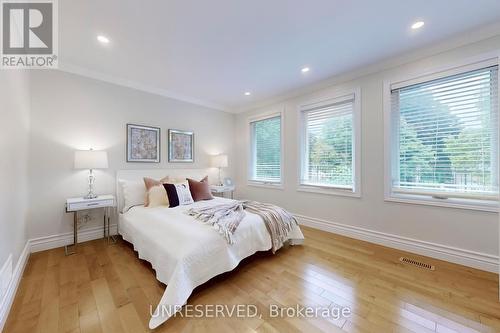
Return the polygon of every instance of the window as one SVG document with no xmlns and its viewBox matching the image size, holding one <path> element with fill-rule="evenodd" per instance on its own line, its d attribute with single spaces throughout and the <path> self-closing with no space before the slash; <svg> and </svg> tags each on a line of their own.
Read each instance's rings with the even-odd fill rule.
<svg viewBox="0 0 500 333">
<path fill-rule="evenodd" d="M 498 65 L 483 65 L 478 68 L 457 71 L 413 82 L 392 85 L 390 91 L 391 107 L 391 147 L 390 190 L 392 196 L 409 196 L 426 200 L 475 205 L 493 205 L 498 197 L 498 70 Z"/>
<path fill-rule="evenodd" d="M 251 142 L 251 163 L 249 180 L 256 183 L 277 184 L 281 184 L 282 139 L 282 121 L 281 114 L 275 114 L 273 115 L 258 119 L 250 122 Z"/>
<path fill-rule="evenodd" d="M 305 105 L 301 109 L 302 136 L 300 184 L 299 189 L 317 192 L 319 188 L 335 194 L 359 194 L 359 170 L 357 166 L 359 159 L 356 155 L 357 150 L 356 145 L 359 140 L 356 135 L 359 131 L 359 118 L 356 111 L 357 107 L 354 93 L 314 104 Z"/>
</svg>

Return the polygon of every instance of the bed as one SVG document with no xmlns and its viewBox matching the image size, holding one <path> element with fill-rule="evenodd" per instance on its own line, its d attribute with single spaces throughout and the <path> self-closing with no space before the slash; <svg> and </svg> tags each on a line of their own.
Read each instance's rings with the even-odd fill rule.
<svg viewBox="0 0 500 333">
<path fill-rule="evenodd" d="M 119 180 L 139 180 L 146 177 L 159 179 L 168 175 L 202 178 L 212 170 L 196 169 L 170 169 L 168 170 L 126 170 L 117 172 L 117 196 L 119 216 L 118 229 L 124 240 L 130 242 L 141 259 L 149 261 L 156 272 L 156 278 L 167 287 L 149 323 L 149 328 L 154 329 L 170 318 L 185 304 L 194 289 L 217 275 L 233 270 L 241 261 L 257 252 L 271 250 L 271 239 L 262 218 L 246 211 L 245 216 L 234 234 L 234 245 L 229 245 L 211 226 L 201 223 L 185 213 L 188 209 L 210 205 L 216 205 L 231 201 L 231 199 L 217 198 L 213 200 L 195 202 L 194 204 L 171 208 L 163 207 L 147 208 L 143 206 L 135 206 L 123 212 L 123 196 Z M 304 238 L 298 225 L 290 234 L 290 245 L 302 244 Z"/>
</svg>

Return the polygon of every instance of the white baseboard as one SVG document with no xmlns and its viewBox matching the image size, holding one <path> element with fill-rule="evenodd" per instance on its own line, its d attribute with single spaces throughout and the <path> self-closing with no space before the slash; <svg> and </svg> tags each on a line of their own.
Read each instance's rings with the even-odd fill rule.
<svg viewBox="0 0 500 333">
<path fill-rule="evenodd" d="M 13 271 L 13 256 L 11 252 L 0 270 L 0 308 L 2 308 L 9 285 L 12 279 Z"/>
<path fill-rule="evenodd" d="M 37 252 L 56 248 L 61 247 L 68 245 L 73 244 L 73 233 L 68 233 L 49 236 L 32 239 L 30 240 L 31 248 L 31 252 Z M 95 227 L 89 228 L 78 231 L 78 243 L 93 240 L 98 239 L 103 237 L 103 226 L 97 226 Z M 113 224 L 109 226 L 111 235 L 117 234 L 117 224 Z"/>
<path fill-rule="evenodd" d="M 499 269 L 499 257 L 494 255 L 467 250 L 440 244 L 433 243 L 414 239 L 348 225 L 336 223 L 324 220 L 295 214 L 300 224 L 306 226 L 337 234 L 393 248 L 418 254 L 462 265 L 494 273 L 498 273 Z"/>
<path fill-rule="evenodd" d="M 30 241 L 28 240 L 19 258 L 15 268 L 13 272 L 12 277 L 8 286 L 7 291 L 3 300 L 0 300 L 0 332 L 2 332 L 12 305 L 20 282 L 30 253 Z"/>
</svg>

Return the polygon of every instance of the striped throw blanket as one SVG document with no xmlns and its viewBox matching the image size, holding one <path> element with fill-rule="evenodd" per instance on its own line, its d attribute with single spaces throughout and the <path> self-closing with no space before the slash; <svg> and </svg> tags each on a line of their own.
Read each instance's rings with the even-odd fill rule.
<svg viewBox="0 0 500 333">
<path fill-rule="evenodd" d="M 272 245 L 272 252 L 274 253 L 283 246 L 284 242 L 288 239 L 288 235 L 294 226 L 298 224 L 294 216 L 282 208 L 274 205 L 252 201 L 237 201 L 231 203 L 201 208 L 193 208 L 187 211 L 187 214 L 205 223 L 212 225 L 226 240 L 230 244 L 234 244 L 233 235 L 245 215 L 244 210 L 248 210 L 250 212 L 258 215 L 262 218 L 271 237 Z"/>
</svg>

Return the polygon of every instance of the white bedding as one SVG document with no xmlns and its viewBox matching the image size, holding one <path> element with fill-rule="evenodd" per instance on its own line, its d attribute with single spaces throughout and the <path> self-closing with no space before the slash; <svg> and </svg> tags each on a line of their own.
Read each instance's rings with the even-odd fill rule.
<svg viewBox="0 0 500 333">
<path fill-rule="evenodd" d="M 161 282 L 168 285 L 157 308 L 159 315 L 152 316 L 148 327 L 154 329 L 170 318 L 174 314 L 163 311 L 159 311 L 162 307 L 168 309 L 179 308 L 184 305 L 195 288 L 216 276 L 235 268 L 241 260 L 259 251 L 265 251 L 271 249 L 271 239 L 262 218 L 257 215 L 247 212 L 234 235 L 235 244 L 229 245 L 224 238 L 209 226 L 183 213 L 190 208 L 220 204 L 230 199 L 217 198 L 209 201 L 202 201 L 189 205 L 172 208 L 160 207 L 148 208 L 141 206 L 133 207 L 126 213 L 120 215 L 119 232 L 125 240 L 132 243 L 140 258 L 149 261 L 156 272 L 156 278 Z M 290 234 L 291 244 L 302 244 L 304 237 L 298 225 Z"/>
</svg>

